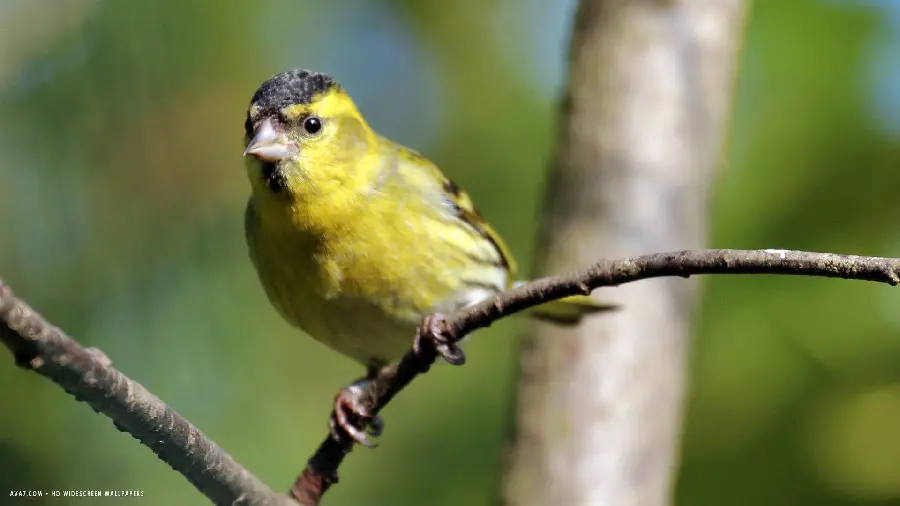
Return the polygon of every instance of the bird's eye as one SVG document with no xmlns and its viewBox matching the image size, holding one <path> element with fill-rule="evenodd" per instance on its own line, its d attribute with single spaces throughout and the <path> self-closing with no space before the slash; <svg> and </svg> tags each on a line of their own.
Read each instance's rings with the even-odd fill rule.
<svg viewBox="0 0 900 506">
<path fill-rule="evenodd" d="M 303 127 L 306 132 L 311 135 L 317 134 L 321 131 L 322 127 L 322 121 L 319 117 L 311 116 L 305 119 L 303 123 Z"/>
</svg>

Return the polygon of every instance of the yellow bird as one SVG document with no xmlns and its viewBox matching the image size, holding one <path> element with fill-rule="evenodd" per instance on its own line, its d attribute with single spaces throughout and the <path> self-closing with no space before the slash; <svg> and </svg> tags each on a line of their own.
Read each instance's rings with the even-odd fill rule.
<svg viewBox="0 0 900 506">
<path fill-rule="evenodd" d="M 378 135 L 366 122 L 345 90 L 330 75 L 304 70 L 292 70 L 275 75 L 263 83 L 252 97 L 245 122 L 247 172 L 252 190 L 245 212 L 245 230 L 250 256 L 269 300 L 285 320 L 324 344 L 366 366 L 368 375 L 339 393 L 330 425 L 336 438 L 347 435 L 361 444 L 372 445 L 361 426 L 376 434 L 381 424 L 362 409 L 358 401 L 362 383 L 409 350 L 416 330 L 426 316 L 437 313 L 449 313 L 510 288 L 517 278 L 515 262 L 502 239 L 477 213 L 471 199 L 431 162 L 416 152 Z M 530 314 L 562 323 L 576 323 L 584 314 L 612 308 L 583 295 L 536 307 Z M 444 354 L 451 363 L 461 363 L 462 354 Z"/>
</svg>

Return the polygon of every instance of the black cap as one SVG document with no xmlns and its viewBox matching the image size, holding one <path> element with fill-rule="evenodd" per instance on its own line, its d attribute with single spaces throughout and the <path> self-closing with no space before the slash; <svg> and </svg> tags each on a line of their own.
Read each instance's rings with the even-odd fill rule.
<svg viewBox="0 0 900 506">
<path fill-rule="evenodd" d="M 297 69 L 280 73 L 266 80 L 258 89 L 251 100 L 251 104 L 256 105 L 259 110 L 259 116 L 267 117 L 290 105 L 302 105 L 309 104 L 314 96 L 339 86 L 337 82 L 327 74 L 301 69 Z"/>
</svg>

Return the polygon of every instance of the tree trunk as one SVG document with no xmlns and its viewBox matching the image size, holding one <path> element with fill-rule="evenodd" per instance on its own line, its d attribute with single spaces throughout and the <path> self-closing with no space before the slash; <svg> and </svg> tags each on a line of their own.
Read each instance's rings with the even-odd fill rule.
<svg viewBox="0 0 900 506">
<path fill-rule="evenodd" d="M 744 0 L 584 0 L 578 8 L 570 50 L 569 80 L 544 222 L 541 271 L 557 274 L 607 258 L 705 246 L 710 191 L 726 135 L 746 5 Z M 590 318 L 575 329 L 539 325 L 523 354 L 516 429 L 504 492 L 507 504 L 515 506 L 548 505 L 659 506 L 669 503 L 680 440 L 686 364 L 693 313 L 697 305 L 697 285 L 693 280 L 659 279 L 629 285 L 595 294 L 604 300 L 619 303 L 623 309 L 613 314 Z"/>
</svg>

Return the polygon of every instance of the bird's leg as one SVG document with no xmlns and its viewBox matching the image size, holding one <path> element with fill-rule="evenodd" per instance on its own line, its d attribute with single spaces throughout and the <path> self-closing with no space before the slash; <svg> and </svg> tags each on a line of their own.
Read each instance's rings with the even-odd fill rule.
<svg viewBox="0 0 900 506">
<path fill-rule="evenodd" d="M 424 351 L 424 346 L 429 346 L 440 356 L 449 363 L 453 365 L 463 365 L 466 359 L 465 354 L 458 345 L 456 341 L 449 338 L 444 334 L 441 328 L 442 324 L 446 317 L 440 313 L 436 313 L 426 317 L 416 335 L 413 346 L 414 352 L 421 356 Z"/>
<path fill-rule="evenodd" d="M 370 448 L 377 446 L 368 436 L 378 437 L 383 432 L 383 423 L 380 417 L 374 416 L 368 408 L 362 401 L 362 396 L 366 386 L 378 373 L 381 365 L 370 365 L 367 369 L 367 375 L 356 380 L 351 384 L 341 390 L 335 399 L 332 413 L 329 423 L 331 435 L 336 441 L 341 441 L 348 437 L 355 442 Z"/>
</svg>

